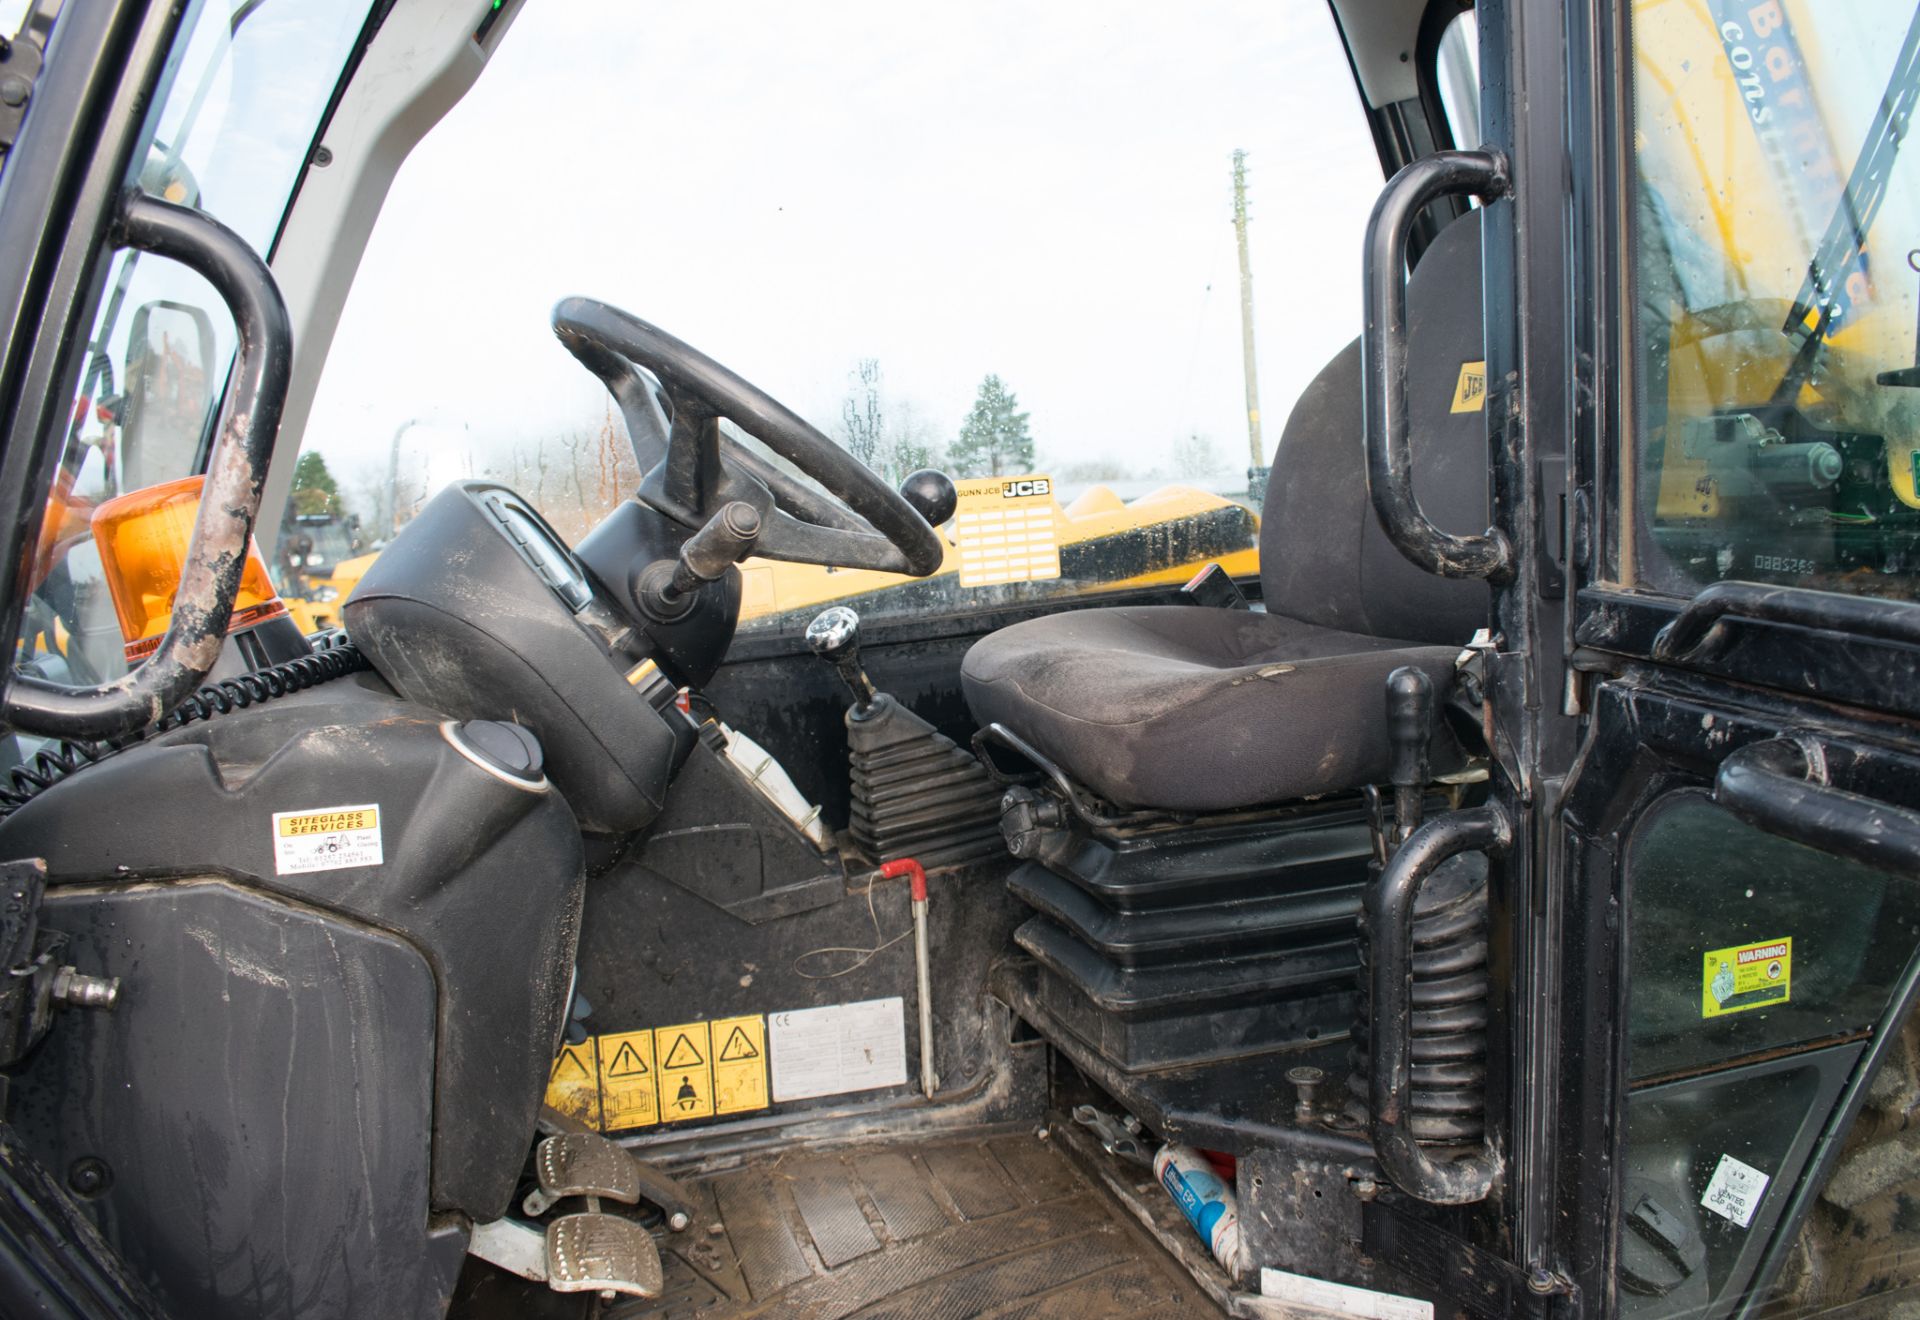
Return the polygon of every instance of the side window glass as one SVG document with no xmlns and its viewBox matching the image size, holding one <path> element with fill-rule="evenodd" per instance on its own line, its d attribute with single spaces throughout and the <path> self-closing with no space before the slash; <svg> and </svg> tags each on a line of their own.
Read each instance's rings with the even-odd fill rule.
<svg viewBox="0 0 1920 1320">
<path fill-rule="evenodd" d="M 1909 0 L 1818 7 L 1768 0 L 1677 6 L 1641 0 L 1632 8 L 1633 376 L 1631 482 L 1621 575 L 1631 585 L 1684 596 L 1722 578 L 1758 580 L 1869 594 L 1911 596 L 1920 545 L 1920 368 L 1916 368 L 1916 290 L 1920 288 L 1920 165 L 1901 141 L 1920 86 L 1909 58 L 1920 20 Z"/>
<path fill-rule="evenodd" d="M 79 381 L 61 442 L 61 458 L 32 572 L 33 588 L 17 662 L 30 671 L 59 682 L 94 683 L 126 671 L 124 642 L 91 533 L 92 511 L 113 497 L 198 473 L 236 343 L 235 328 L 222 300 L 205 280 L 176 262 L 125 250 L 112 256 L 100 305 L 80 355 Z M 264 255 L 271 245 L 348 51 L 366 19 L 368 0 L 242 0 L 200 8 L 160 110 L 136 186 L 151 196 L 212 214 Z"/>
<path fill-rule="evenodd" d="M 1436 52 L 1434 80 L 1456 149 L 1476 149 L 1481 143 L 1478 33 L 1476 12 L 1468 8 L 1449 21 Z"/>
</svg>

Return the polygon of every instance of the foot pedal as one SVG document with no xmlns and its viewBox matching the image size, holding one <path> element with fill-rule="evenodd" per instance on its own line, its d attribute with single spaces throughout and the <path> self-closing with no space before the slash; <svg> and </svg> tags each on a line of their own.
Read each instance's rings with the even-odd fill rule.
<svg viewBox="0 0 1920 1320">
<path fill-rule="evenodd" d="M 585 1213 L 562 1216 L 548 1224 L 545 1236 L 547 1284 L 555 1292 L 595 1292 L 650 1297 L 659 1297 L 663 1288 L 662 1267 L 657 1247 L 649 1234 L 632 1221 L 605 1213 Z"/>
<path fill-rule="evenodd" d="M 541 1190 L 548 1204 L 566 1196 L 596 1196 L 634 1205 L 640 1198 L 640 1180 L 634 1157 L 616 1143 L 596 1134 L 567 1133 L 544 1138 L 536 1151 L 534 1163 Z"/>
<path fill-rule="evenodd" d="M 523 1210 L 529 1217 L 540 1218 L 563 1197 L 578 1196 L 609 1199 L 634 1205 L 644 1198 L 661 1209 L 672 1232 L 686 1231 L 692 1220 L 692 1205 L 686 1192 L 674 1179 L 599 1134 L 569 1131 L 545 1138 L 536 1149 L 534 1163 L 539 1186 L 524 1197 Z M 599 1209 L 596 1201 L 588 1203 L 590 1211 Z"/>
</svg>

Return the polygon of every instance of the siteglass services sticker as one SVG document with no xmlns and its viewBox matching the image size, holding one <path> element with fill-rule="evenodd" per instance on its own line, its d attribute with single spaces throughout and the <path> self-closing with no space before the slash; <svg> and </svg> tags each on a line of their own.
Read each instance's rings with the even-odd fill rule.
<svg viewBox="0 0 1920 1320">
<path fill-rule="evenodd" d="M 276 874 L 287 875 L 382 865 L 383 856 L 379 805 L 368 804 L 276 813 L 272 816 Z"/>
<path fill-rule="evenodd" d="M 1702 1018 L 1711 1018 L 1787 1002 L 1790 998 L 1792 966 L 1792 941 L 1791 937 L 1712 950 L 1705 953 L 1702 989 Z"/>
</svg>

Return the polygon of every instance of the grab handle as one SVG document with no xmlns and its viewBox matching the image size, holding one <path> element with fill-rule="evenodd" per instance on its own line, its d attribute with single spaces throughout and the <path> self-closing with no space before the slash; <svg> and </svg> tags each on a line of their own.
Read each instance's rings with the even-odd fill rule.
<svg viewBox="0 0 1920 1320">
<path fill-rule="evenodd" d="M 1817 740 L 1800 733 L 1748 744 L 1727 755 L 1716 772 L 1713 799 L 1742 821 L 1762 831 L 1896 875 L 1920 876 L 1920 813 L 1830 785 L 1825 750 Z"/>
<path fill-rule="evenodd" d="M 210 457 L 191 543 L 165 634 L 150 658 L 127 674 L 96 686 L 71 686 L 16 672 L 5 689 L 4 720 L 13 727 L 51 737 L 98 739 L 132 733 L 161 718 L 201 684 L 218 658 L 246 562 L 251 536 L 288 389 L 292 352 L 291 320 L 270 269 L 244 239 L 208 214 L 132 192 L 125 198 L 113 233 L 119 245 L 175 260 L 207 278 L 230 309 L 237 331 L 238 349 L 225 406 Z"/>
<path fill-rule="evenodd" d="M 1411 563 L 1439 577 L 1503 579 L 1511 573 L 1514 554 L 1509 540 L 1495 528 L 1479 535 L 1454 535 L 1434 525 L 1421 510 L 1413 487 L 1407 407 L 1407 335 L 1406 244 L 1412 222 L 1429 203 L 1448 195 L 1472 195 L 1488 201 L 1505 195 L 1511 188 L 1504 157 L 1491 151 L 1442 151 L 1413 162 L 1397 172 L 1382 191 L 1367 223 L 1363 260 L 1364 326 L 1361 338 L 1363 415 L 1368 487 L 1377 518 L 1387 537 Z"/>
<path fill-rule="evenodd" d="M 1720 658 L 1730 641 L 1724 620 L 1735 619 L 1837 631 L 1877 641 L 1920 646 L 1920 606 L 1912 602 L 1737 580 L 1725 580 L 1709 585 L 1694 596 L 1656 636 L 1652 652 L 1654 660 L 1672 662 L 1702 662 Z"/>
</svg>

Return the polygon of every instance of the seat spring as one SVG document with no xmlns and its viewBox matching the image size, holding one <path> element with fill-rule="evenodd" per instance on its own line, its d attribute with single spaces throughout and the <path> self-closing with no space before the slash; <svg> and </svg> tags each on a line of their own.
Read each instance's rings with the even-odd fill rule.
<svg viewBox="0 0 1920 1320">
<path fill-rule="evenodd" d="M 1485 1029 L 1489 982 L 1487 967 L 1487 895 L 1484 862 L 1464 856 L 1441 867 L 1422 888 L 1414 909 L 1413 1012 L 1410 1028 L 1413 1068 L 1409 1108 L 1412 1133 L 1422 1145 L 1453 1146 L 1477 1143 L 1484 1134 L 1487 1040 Z M 1350 1040 L 1347 1118 L 1365 1127 L 1371 1074 L 1367 1032 L 1370 979 L 1370 936 L 1364 909 L 1359 921 L 1361 1007 Z"/>
</svg>

